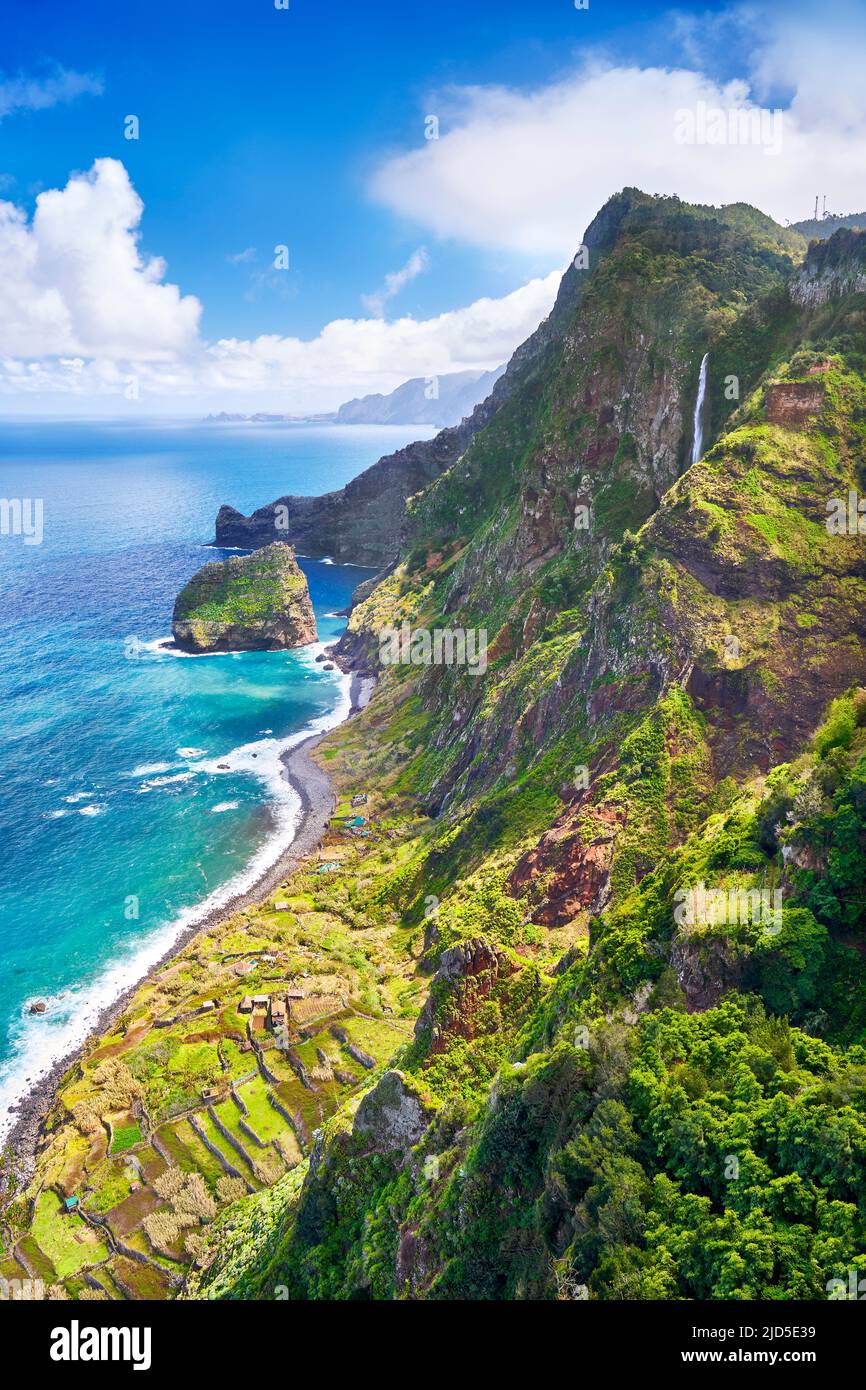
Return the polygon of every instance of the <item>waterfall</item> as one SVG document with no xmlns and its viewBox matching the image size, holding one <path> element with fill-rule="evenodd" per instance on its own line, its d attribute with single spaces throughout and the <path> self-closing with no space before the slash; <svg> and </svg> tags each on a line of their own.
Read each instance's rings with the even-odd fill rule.
<svg viewBox="0 0 866 1390">
<path fill-rule="evenodd" d="M 703 413 L 706 390 L 708 359 L 708 353 L 705 353 L 701 362 L 698 389 L 694 415 L 694 436 L 691 463 L 696 463 L 702 455 L 703 437 Z"/>
</svg>

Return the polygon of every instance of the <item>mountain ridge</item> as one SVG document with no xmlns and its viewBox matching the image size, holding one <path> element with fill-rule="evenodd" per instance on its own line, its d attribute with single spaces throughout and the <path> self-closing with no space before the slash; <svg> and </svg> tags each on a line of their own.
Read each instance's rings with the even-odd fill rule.
<svg viewBox="0 0 866 1390">
<path fill-rule="evenodd" d="M 384 457 L 342 489 L 316 498 L 287 495 L 245 517 L 225 503 L 216 518 L 215 544 L 228 547 L 254 548 L 276 538 L 288 539 L 302 554 L 376 566 L 389 566 L 400 547 L 407 499 L 424 489 L 458 460 L 474 438 L 524 384 L 530 388 L 582 289 L 588 273 L 579 255 L 565 272 L 551 314 L 514 354 L 488 397 L 460 425 Z M 758 277 L 780 270 L 795 254 L 805 251 L 805 243 L 797 233 L 779 227 L 766 216 L 740 203 L 727 208 L 695 207 L 689 215 L 705 224 L 710 239 L 730 257 L 736 238 L 737 222 L 754 220 L 758 230 L 753 271 Z M 636 189 L 627 189 L 611 198 L 585 231 L 583 245 L 588 260 L 601 262 L 614 248 L 623 226 L 630 221 L 639 230 L 642 219 L 651 224 L 653 200 Z M 685 205 L 678 199 L 664 200 L 672 233 Z M 645 235 L 651 239 L 653 229 L 647 224 Z"/>
<path fill-rule="evenodd" d="M 359 597 L 337 649 L 344 664 L 379 677 L 370 702 L 316 748 L 339 801 L 321 856 L 299 866 L 276 895 L 189 948 L 178 974 L 144 988 L 121 1028 L 70 1077 L 40 1161 L 44 1181 L 80 1172 L 90 1116 L 135 1107 L 174 1167 L 207 1163 L 200 1135 L 244 1176 L 219 1193 L 184 1246 L 182 1205 L 169 1193 L 146 1230 L 189 1298 L 552 1300 L 822 1299 L 866 1258 L 866 995 L 862 965 L 866 926 L 866 572 L 857 500 L 866 483 L 866 296 L 859 279 L 866 238 L 843 230 L 817 248 L 741 203 L 717 210 L 625 190 L 603 207 L 588 232 L 589 268 L 567 270 L 552 315 L 498 384 L 496 404 L 437 456 L 444 466 L 406 506 L 399 553 Z M 292 1031 L 284 1054 L 260 1018 L 244 1024 L 237 954 L 278 951 Z M 202 1007 L 218 1043 L 221 1094 L 180 1083 L 177 1059 L 202 1045 L 189 1020 Z M 432 658 L 430 633 L 484 635 L 484 663 Z M 708 352 L 705 450 L 692 464 L 692 423 L 701 363 Z M 254 1145 L 276 1113 L 284 1123 L 275 1150 Z M 238 1042 L 248 1040 L 259 1064 L 251 1080 Z M 407 643 L 393 660 L 395 632 L 429 639 Z"/>
<path fill-rule="evenodd" d="M 488 396 L 505 369 L 504 364 L 492 370 L 471 370 L 409 379 L 387 394 L 372 394 L 346 402 L 338 408 L 335 418 L 337 423 L 352 424 L 428 424 L 443 428 L 456 425 Z"/>
<path fill-rule="evenodd" d="M 843 805 L 862 775 L 866 695 L 844 696 L 866 676 L 858 601 L 866 592 L 861 544 L 828 531 L 826 501 L 860 483 L 864 410 L 862 291 L 814 254 L 801 283 L 826 282 L 819 297 L 766 286 L 754 331 L 771 315 L 775 332 L 762 371 L 698 462 L 676 477 L 639 531 L 601 550 L 574 644 L 568 643 L 522 748 L 513 711 L 495 712 L 505 676 L 477 702 L 459 670 L 387 671 L 369 714 L 374 743 L 411 708 L 417 721 L 408 786 L 428 788 L 429 835 L 388 893 L 405 915 L 434 891 L 438 915 L 417 927 L 437 972 L 412 1046 L 398 1057 L 399 1086 L 435 1113 L 423 1132 L 392 1143 L 371 1195 L 365 1145 L 348 1112 L 324 1127 L 301 1189 L 268 1201 L 270 1269 L 245 1259 L 255 1288 L 287 1281 L 291 1297 L 711 1297 L 822 1296 L 841 1265 L 860 1256 L 863 1234 L 853 1214 L 817 1272 L 793 1254 L 798 1241 L 827 1238 L 828 1203 L 856 1201 L 852 1175 L 822 1169 L 818 1136 L 805 1140 L 800 1160 L 761 1137 L 764 1109 L 785 1094 L 783 1126 L 802 1124 L 801 1092 L 833 1127 L 833 1102 L 821 1098 L 821 1043 L 766 1009 L 850 1039 L 849 999 L 862 1034 L 864 1014 L 854 949 L 831 936 L 833 918 L 809 853 L 822 776 Z M 490 586 L 485 507 L 476 506 L 453 559 L 441 554 L 443 477 L 412 508 L 409 554 L 352 615 L 355 642 L 391 621 L 472 620 L 471 595 Z M 718 1154 L 736 1150 L 740 1188 L 723 1177 L 721 1156 L 708 1168 L 673 1157 L 668 1107 L 707 1125 L 706 1089 L 735 1087 L 739 1055 L 771 1077 L 797 1074 L 795 1088 L 776 1093 L 750 1073 L 749 1140 L 724 1138 L 724 1125 L 746 1122 L 735 1101 L 719 1128 Z M 678 933 L 672 916 L 676 883 L 717 882 L 720 868 L 737 892 L 786 896 L 778 930 L 747 918 Z M 496 631 L 492 671 L 544 663 L 537 589 L 507 639 Z M 533 924 L 562 931 L 588 916 L 588 939 L 578 935 L 548 978 L 532 964 Z M 551 761 L 588 764 L 589 786 L 559 786 L 560 815 L 550 820 Z M 490 748 L 471 731 L 489 721 L 500 724 L 512 765 L 490 777 Z M 220 1254 L 190 1288 L 197 1296 L 225 1296 L 232 1279 Z M 755 652 L 724 647 L 738 630 L 741 642 L 786 662 L 750 685 Z M 711 663 L 704 654 L 709 634 L 694 588 L 734 613 L 720 612 Z M 866 1053 L 833 1052 L 833 1075 L 849 1088 Z M 798 1183 L 816 1215 L 774 1205 L 774 1192 Z M 760 1228 L 772 1253 L 767 1266 L 740 1254 Z M 458 777 L 446 772 L 456 741 L 437 739 L 437 711 L 456 734 Z M 226 1252 L 242 1260 L 243 1227 L 226 1234 Z M 643 650 L 662 659 L 661 673 L 646 685 Z M 859 881 L 863 858 L 837 871 L 840 885 Z M 690 1076 L 685 1093 L 676 1077 L 689 1035 Z M 500 538 L 499 589 L 515 554 Z M 655 599 L 680 587 L 673 600 L 674 628 Z M 515 1203 L 532 1235 L 516 1247 Z M 494 1084 L 471 1102 L 476 1067 Z M 708 1238 L 716 1243 L 709 1267 L 700 1268 L 697 1252 Z M 785 414 L 809 386 L 807 412 Z M 466 587 L 467 561 L 473 553 L 483 562 Z M 786 710 L 794 720 L 780 740 L 776 720 Z M 761 628 L 751 598 L 770 602 Z M 799 601 L 783 629 L 775 625 L 794 596 Z M 866 1153 L 866 1130 L 858 1116 L 855 1145 Z M 566 634 L 559 616 L 547 654 Z M 341 1192 L 339 1226 L 329 1204 Z"/>
</svg>

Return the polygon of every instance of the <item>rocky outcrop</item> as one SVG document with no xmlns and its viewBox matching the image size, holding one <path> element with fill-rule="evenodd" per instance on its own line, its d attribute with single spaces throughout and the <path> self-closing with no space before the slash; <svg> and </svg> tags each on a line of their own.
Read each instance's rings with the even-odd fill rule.
<svg viewBox="0 0 866 1390">
<path fill-rule="evenodd" d="M 395 1268 L 395 1283 L 404 1296 L 416 1297 L 423 1296 L 423 1291 L 440 1266 L 437 1252 L 424 1237 L 416 1225 L 408 1224 L 401 1229 Z"/>
<path fill-rule="evenodd" d="M 672 946 L 670 960 L 686 999 L 687 1007 L 692 1011 L 700 1011 L 715 1006 L 728 990 L 740 988 L 744 971 L 744 958 L 738 954 L 729 939 L 722 935 L 704 933 L 683 936 L 675 940 Z"/>
<path fill-rule="evenodd" d="M 364 1139 L 369 1148 L 378 1153 L 391 1153 L 397 1150 L 405 1153 L 419 1141 L 429 1125 L 433 1112 L 423 1099 L 411 1079 L 401 1071 L 393 1069 L 385 1072 L 377 1084 L 362 1099 L 354 1117 L 353 1134 Z"/>
<path fill-rule="evenodd" d="M 457 1036 L 470 1040 L 476 1036 L 476 1017 L 481 1006 L 491 995 L 498 982 L 515 973 L 520 967 L 506 952 L 485 937 L 477 937 L 457 943 L 443 952 L 427 1001 L 416 1022 L 415 1035 L 417 1040 L 427 1044 L 428 1055 L 434 1055 L 445 1050 L 449 1038 Z"/>
<path fill-rule="evenodd" d="M 175 645 L 183 650 L 196 653 L 247 650 L 276 650 L 304 646 L 317 640 L 316 622 L 305 576 L 299 568 L 292 548 L 284 543 L 274 543 L 250 555 L 207 564 L 184 586 L 175 603 L 172 626 Z"/>
<path fill-rule="evenodd" d="M 221 506 L 216 521 L 215 545 L 255 549 L 281 539 L 294 545 L 301 554 L 313 558 L 330 557 L 337 561 L 380 567 L 393 560 L 400 545 L 407 497 L 422 490 L 458 457 L 474 432 L 486 419 L 485 406 L 480 406 L 470 419 L 454 429 L 444 431 L 433 440 L 416 442 L 374 464 L 342 489 L 316 497 L 286 495 L 246 516 L 229 506 Z"/>
<path fill-rule="evenodd" d="M 802 266 L 791 279 L 788 290 L 795 305 L 810 309 L 851 294 L 866 292 L 866 232 L 852 229 L 841 229 L 827 240 L 812 245 Z"/>
</svg>

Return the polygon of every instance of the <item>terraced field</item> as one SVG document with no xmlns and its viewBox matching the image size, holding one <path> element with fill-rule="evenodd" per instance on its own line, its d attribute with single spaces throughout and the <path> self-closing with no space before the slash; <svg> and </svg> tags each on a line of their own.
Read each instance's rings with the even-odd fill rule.
<svg viewBox="0 0 866 1390">
<path fill-rule="evenodd" d="M 32 1183 L 6 1204 L 0 1224 L 0 1274 L 13 1288 L 50 1297 L 141 1299 L 173 1297 L 199 1253 L 203 1230 L 228 1203 L 277 1182 L 308 1153 L 316 1130 L 349 1094 L 370 1084 L 372 1073 L 408 1041 L 424 984 L 402 948 L 404 934 L 393 913 L 372 903 L 352 904 L 363 859 L 375 870 L 391 859 L 395 807 L 391 807 L 387 830 L 347 844 L 345 835 L 328 836 L 321 858 L 340 861 L 341 869 L 321 875 L 312 861 L 277 890 L 271 899 L 200 936 L 140 989 L 112 1035 L 96 1040 L 63 1080 L 44 1134 Z M 288 1051 L 280 1051 L 261 1010 L 252 1015 L 238 1011 L 243 996 L 283 994 L 294 992 Z M 79 1209 L 67 1213 L 63 1202 L 74 1195 Z"/>
</svg>

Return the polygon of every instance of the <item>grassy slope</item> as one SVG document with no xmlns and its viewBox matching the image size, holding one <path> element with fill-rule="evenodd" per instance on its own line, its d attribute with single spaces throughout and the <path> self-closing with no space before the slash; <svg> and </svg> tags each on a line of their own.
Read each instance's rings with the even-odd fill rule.
<svg viewBox="0 0 866 1390">
<path fill-rule="evenodd" d="M 771 377 L 795 380 L 831 352 L 822 414 L 801 433 L 766 422 L 761 380 L 707 458 L 674 487 L 650 523 L 615 551 L 574 613 L 546 615 L 523 651 L 509 646 L 468 699 L 459 673 L 392 671 L 365 719 L 369 761 L 399 755 L 402 784 L 427 802 L 463 742 L 485 751 L 507 738 L 504 776 L 472 784 L 473 759 L 462 758 L 462 778 L 386 891 L 435 961 L 453 941 L 487 939 L 504 957 L 471 1004 L 437 976 L 431 994 L 436 1033 L 427 1028 L 395 1060 L 436 1113 L 420 1145 L 374 1159 L 347 1112 L 330 1121 L 303 1189 L 285 1184 L 232 1218 L 213 1244 L 214 1261 L 191 1287 L 200 1296 L 268 1296 L 279 1283 L 294 1297 L 554 1297 L 673 1298 L 826 1297 L 827 1280 L 864 1265 L 866 1014 L 860 969 L 863 741 L 861 706 L 837 705 L 812 754 L 800 754 L 828 696 L 865 675 L 857 619 L 865 593 L 858 541 L 827 536 L 824 502 L 858 482 L 864 420 L 861 298 L 804 323 L 769 297 L 751 316 Z M 612 902 L 598 919 L 580 913 L 560 932 L 532 924 L 547 887 L 542 873 L 522 900 L 507 892 L 507 875 L 556 815 L 577 838 L 607 804 L 626 812 L 611 864 Z M 406 617 L 418 624 L 466 608 L 466 577 L 494 525 L 477 497 L 475 537 L 450 553 L 411 557 L 354 620 L 356 627 Z M 696 882 L 743 889 L 784 887 L 785 911 L 781 933 L 767 938 L 746 922 L 681 936 L 673 916 L 676 888 Z M 722 638 L 739 630 L 745 697 L 706 699 L 727 656 Z M 708 977 L 719 1002 L 690 1014 L 683 986 Z M 576 760 L 597 771 L 589 797 L 576 797 L 566 782 Z M 685 656 L 709 678 L 694 687 L 703 709 L 676 680 Z M 417 535 L 439 510 L 447 476 L 421 502 Z M 493 604 L 510 603 L 507 558 Z M 435 894 L 435 930 L 423 917 Z M 383 722 L 390 753 L 374 735 Z"/>
<path fill-rule="evenodd" d="M 801 434 L 766 424 L 758 369 L 732 430 L 672 492 L 636 537 L 593 536 L 591 561 L 574 550 L 570 526 L 547 528 L 558 464 L 547 409 L 525 397 L 417 504 L 412 552 L 353 618 L 354 629 L 487 618 L 496 638 L 487 675 L 390 667 L 369 708 L 321 746 L 340 790 L 374 789 L 385 836 L 336 876 L 289 884 L 290 894 L 313 893 L 326 918 L 303 925 L 308 949 L 322 950 L 332 913 L 344 924 L 346 953 L 384 930 L 388 949 L 376 959 L 379 999 L 413 1017 L 448 947 L 470 942 L 481 967 L 470 979 L 436 973 L 418 1033 L 390 1053 L 431 1122 L 417 1145 L 378 1152 L 355 1124 L 353 1100 L 326 1120 L 309 1162 L 218 1216 L 187 1289 L 203 1297 L 524 1297 L 678 1297 L 823 1296 L 827 1279 L 863 1262 L 864 1028 L 857 914 L 863 741 L 860 704 L 836 707 L 812 754 L 801 754 L 818 700 L 864 677 L 859 662 L 828 665 L 815 638 L 844 641 L 864 590 L 855 549 L 827 548 L 814 528 L 822 488 L 856 479 L 862 414 L 859 301 L 802 324 L 769 285 L 761 304 L 740 315 L 726 295 L 716 300 L 719 355 L 732 334 L 776 374 L 806 370 L 793 351 L 834 352 L 824 414 Z M 769 942 L 746 927 L 682 937 L 673 918 L 674 892 L 697 877 L 717 886 L 786 888 L 784 930 Z M 608 844 L 611 897 L 601 913 L 581 908 L 555 929 L 541 924 L 563 850 L 574 859 Z M 564 399 L 555 430 L 566 430 L 589 383 L 562 354 L 530 391 Z M 732 620 L 747 646 L 746 705 L 734 675 L 716 679 Z M 596 455 L 595 500 L 624 461 L 622 421 L 614 447 Z M 706 1011 L 689 1014 L 684 990 L 705 976 L 720 989 Z M 711 575 L 756 575 L 763 593 L 726 596 Z M 674 324 L 711 271 L 687 266 Z M 606 352 L 602 391 L 619 392 L 624 372 Z M 528 569 L 539 527 L 560 549 Z M 681 657 L 705 674 L 688 693 Z M 518 886 L 512 871 L 536 853 L 535 868 Z M 575 766 L 591 768 L 590 788 L 575 791 Z M 799 509 L 785 505 L 793 485 L 803 490 Z M 636 229 L 640 259 L 653 227 Z M 542 461 L 551 466 L 543 492 L 536 487 Z M 541 837 L 554 824 L 555 850 Z M 777 713 L 795 712 L 777 732 Z"/>
</svg>

